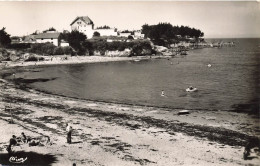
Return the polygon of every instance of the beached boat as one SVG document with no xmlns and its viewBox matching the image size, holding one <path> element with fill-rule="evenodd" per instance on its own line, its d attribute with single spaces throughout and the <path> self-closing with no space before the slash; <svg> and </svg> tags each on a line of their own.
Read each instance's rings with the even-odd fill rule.
<svg viewBox="0 0 260 166">
<path fill-rule="evenodd" d="M 189 110 L 182 110 L 178 112 L 178 115 L 185 115 L 190 113 Z"/>
</svg>

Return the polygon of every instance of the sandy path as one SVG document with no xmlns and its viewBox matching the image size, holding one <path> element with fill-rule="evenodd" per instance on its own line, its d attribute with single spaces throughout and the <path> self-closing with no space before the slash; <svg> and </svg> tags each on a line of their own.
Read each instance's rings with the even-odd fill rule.
<svg viewBox="0 0 260 166">
<path fill-rule="evenodd" d="M 184 116 L 177 116 L 177 112 L 173 113 L 166 109 L 134 106 L 79 100 L 40 93 L 32 90 L 28 91 L 17 89 L 14 85 L 0 81 L 1 92 L 0 111 L 0 120 L 1 130 L 0 147 L 5 146 L 12 134 L 19 135 L 22 131 L 31 136 L 50 136 L 52 145 L 30 147 L 26 144 L 16 147 L 15 151 L 31 151 L 36 153 L 45 155 L 50 154 L 56 158 L 49 165 L 72 165 L 73 162 L 79 165 L 142 165 L 159 165 L 163 166 L 182 165 L 259 165 L 260 161 L 259 155 L 251 160 L 242 160 L 243 145 L 248 134 L 252 134 L 252 130 L 247 130 L 240 125 L 246 123 L 253 129 L 255 123 L 248 120 L 244 114 L 213 112 L 202 116 L 201 111 L 195 111 L 188 115 Z M 65 125 L 68 121 L 74 128 L 72 140 L 74 144 L 65 144 L 66 140 Z M 11 111 L 15 124 L 9 124 L 11 116 Z M 0 155 L 6 153 L 5 149 L 1 148 Z M 4 107 L 10 107 L 10 110 L 5 110 Z M 209 132 L 218 132 L 218 135 Z M 192 131 L 188 131 L 191 127 Z"/>
</svg>

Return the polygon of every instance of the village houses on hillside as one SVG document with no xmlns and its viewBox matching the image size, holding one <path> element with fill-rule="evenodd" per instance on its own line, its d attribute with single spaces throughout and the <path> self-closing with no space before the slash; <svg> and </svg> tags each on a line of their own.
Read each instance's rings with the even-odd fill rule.
<svg viewBox="0 0 260 166">
<path fill-rule="evenodd" d="M 134 31 L 133 34 L 128 32 L 126 33 L 118 31 L 117 30 L 116 28 L 94 28 L 94 22 L 87 16 L 79 16 L 75 18 L 70 25 L 71 26 L 71 30 L 76 30 L 85 34 L 88 38 L 92 38 L 94 33 L 94 32 L 98 32 L 100 35 L 101 36 L 121 36 L 126 37 L 131 36 L 135 39 L 142 38 L 144 38 L 144 34 L 141 34 L 141 31 Z"/>
<path fill-rule="evenodd" d="M 71 25 L 71 31 L 76 30 L 86 35 L 88 39 L 93 37 L 94 32 L 98 32 L 101 36 L 114 36 L 127 37 L 131 36 L 135 39 L 140 39 L 144 38 L 144 34 L 142 34 L 140 30 L 138 31 L 131 32 L 117 31 L 117 29 L 108 27 L 108 26 L 104 28 L 101 27 L 95 28 L 94 23 L 88 16 L 78 16 L 71 22 L 70 27 Z M 68 43 L 65 41 L 61 41 L 60 38 L 60 34 L 62 33 L 55 31 L 46 31 L 46 32 L 35 34 L 37 35 L 28 35 L 24 37 L 23 43 L 44 43 L 48 42 L 52 43 L 56 46 L 68 46 Z"/>
<path fill-rule="evenodd" d="M 87 16 L 79 16 L 81 17 L 76 17 L 70 25 L 71 26 L 71 30 L 76 30 L 83 33 L 88 37 L 86 38 L 92 38 L 95 31 L 96 32 L 100 33 L 100 36 L 117 36 L 117 30 L 115 28 L 103 29 L 94 29 L 94 24 L 92 20 Z"/>
</svg>

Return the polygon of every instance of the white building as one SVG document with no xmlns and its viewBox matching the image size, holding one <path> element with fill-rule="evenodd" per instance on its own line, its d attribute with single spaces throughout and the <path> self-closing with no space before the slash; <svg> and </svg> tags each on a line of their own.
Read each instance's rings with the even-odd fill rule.
<svg viewBox="0 0 260 166">
<path fill-rule="evenodd" d="M 83 33 L 88 37 L 86 38 L 92 38 L 94 33 L 95 32 L 99 32 L 101 36 L 117 36 L 117 33 L 115 28 L 107 29 L 94 29 L 94 24 L 92 20 L 87 16 L 77 16 L 70 25 L 71 26 L 71 30 L 76 30 Z"/>
<path fill-rule="evenodd" d="M 124 37 L 132 36 L 131 35 L 131 33 L 120 33 L 119 36 Z"/>
<path fill-rule="evenodd" d="M 47 33 L 41 33 L 35 36 L 36 42 L 39 43 L 44 43 L 48 42 L 52 43 L 56 46 L 60 46 L 60 38 L 59 40 L 60 33 L 56 32 L 51 32 Z"/>
<path fill-rule="evenodd" d="M 91 38 L 93 36 L 94 30 L 93 32 L 94 25 L 93 21 L 87 16 L 80 16 L 82 17 L 78 17 L 69 25 L 71 26 L 71 30 L 76 30 L 83 33 L 89 38 Z"/>
<path fill-rule="evenodd" d="M 96 29 L 92 31 L 94 31 L 93 34 L 95 31 L 100 33 L 100 36 L 117 36 L 117 32 L 115 28 L 110 28 L 112 29 Z"/>
<path fill-rule="evenodd" d="M 137 39 L 144 38 L 144 34 L 141 33 L 141 31 L 135 31 L 134 34 L 134 38 Z"/>
<path fill-rule="evenodd" d="M 60 46 L 63 47 L 69 46 L 69 43 L 63 40 L 60 41 Z"/>
</svg>

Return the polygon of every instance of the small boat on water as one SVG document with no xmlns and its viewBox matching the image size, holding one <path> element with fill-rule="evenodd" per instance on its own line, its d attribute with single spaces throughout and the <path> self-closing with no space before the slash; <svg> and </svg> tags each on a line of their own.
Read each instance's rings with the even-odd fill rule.
<svg viewBox="0 0 260 166">
<path fill-rule="evenodd" d="M 193 88 L 191 85 L 190 87 L 186 89 L 186 92 L 194 92 L 198 90 L 197 88 Z"/>
</svg>

